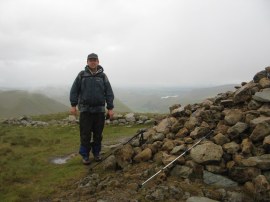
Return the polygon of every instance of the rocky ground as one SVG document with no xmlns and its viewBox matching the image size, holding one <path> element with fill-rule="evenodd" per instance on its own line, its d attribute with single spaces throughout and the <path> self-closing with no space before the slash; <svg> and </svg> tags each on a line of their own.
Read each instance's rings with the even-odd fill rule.
<svg viewBox="0 0 270 202">
<path fill-rule="evenodd" d="M 130 143 L 118 148 L 114 153 L 101 164 L 89 172 L 88 176 L 80 180 L 52 199 L 54 201 L 175 201 L 270 201 L 270 103 L 270 82 L 269 78 L 270 66 L 256 74 L 250 82 L 244 82 L 233 92 L 222 93 L 201 103 L 190 105 L 183 107 L 179 104 L 170 108 L 171 113 L 156 125 L 144 132 L 140 142 L 138 137 Z M 139 189 L 139 185 L 161 169 L 162 172 Z M 184 152 L 186 153 L 166 169 L 162 168 Z M 208 139 L 203 138 L 212 132 Z M 198 145 L 193 145 L 200 141 Z"/>
</svg>

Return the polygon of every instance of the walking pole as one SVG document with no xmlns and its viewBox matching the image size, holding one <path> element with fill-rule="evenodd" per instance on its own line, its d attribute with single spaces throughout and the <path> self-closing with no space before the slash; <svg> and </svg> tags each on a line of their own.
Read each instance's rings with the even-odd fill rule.
<svg viewBox="0 0 270 202">
<path fill-rule="evenodd" d="M 145 129 L 140 129 L 139 132 L 132 137 L 126 142 L 122 144 L 121 145 L 121 146 L 124 145 L 128 144 L 129 142 L 138 136 L 141 135 L 139 140 L 140 142 L 140 144 L 142 144 L 143 138 L 143 133 L 147 130 Z M 103 161 L 101 161 L 96 164 L 91 168 L 88 170 L 91 170 L 95 168 L 95 167 L 103 162 L 117 150 L 118 150 L 119 145 L 117 148 L 103 159 L 101 160 Z"/>
<path fill-rule="evenodd" d="M 153 178 L 157 175 L 162 171 L 166 169 L 166 168 L 172 164 L 178 159 L 184 155 L 186 154 L 184 153 L 186 153 L 198 144 L 204 139 L 211 135 L 213 132 L 213 130 L 210 131 L 210 132 L 200 139 L 191 147 L 185 151 L 180 155 L 177 157 L 172 161 L 160 170 L 145 181 L 139 185 L 139 189 L 140 188 Z"/>
</svg>

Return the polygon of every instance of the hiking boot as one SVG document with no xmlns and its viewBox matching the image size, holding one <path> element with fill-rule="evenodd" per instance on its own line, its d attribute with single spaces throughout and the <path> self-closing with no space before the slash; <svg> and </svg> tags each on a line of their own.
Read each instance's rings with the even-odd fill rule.
<svg viewBox="0 0 270 202">
<path fill-rule="evenodd" d="M 100 155 L 98 155 L 94 157 L 95 161 L 97 162 L 102 161 L 102 159 Z"/>
<path fill-rule="evenodd" d="M 90 162 L 89 158 L 83 158 L 82 161 L 84 165 L 89 165 L 90 163 Z"/>
</svg>

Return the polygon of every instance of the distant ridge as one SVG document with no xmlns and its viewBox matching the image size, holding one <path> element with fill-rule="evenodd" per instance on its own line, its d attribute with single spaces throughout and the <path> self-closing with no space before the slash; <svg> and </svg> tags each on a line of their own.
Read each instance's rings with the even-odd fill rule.
<svg viewBox="0 0 270 202">
<path fill-rule="evenodd" d="M 0 91 L 0 118 L 5 118 L 23 115 L 32 115 L 47 114 L 68 111 L 69 107 L 44 95 L 36 93 L 30 93 L 26 91 L 20 90 L 11 90 L 9 91 Z"/>
<path fill-rule="evenodd" d="M 47 96 L 52 99 L 57 101 L 67 106 L 70 106 L 69 95 L 70 87 L 64 86 L 60 87 L 46 87 L 38 89 L 37 89 L 34 91 L 33 92 L 42 94 Z M 117 112 L 132 112 L 128 105 L 126 105 L 117 98 L 115 96 L 114 103 L 114 111 Z"/>
</svg>

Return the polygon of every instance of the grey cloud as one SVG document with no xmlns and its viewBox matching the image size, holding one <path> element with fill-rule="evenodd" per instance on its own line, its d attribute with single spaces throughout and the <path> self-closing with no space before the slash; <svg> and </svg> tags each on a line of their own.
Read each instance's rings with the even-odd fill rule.
<svg viewBox="0 0 270 202">
<path fill-rule="evenodd" d="M 15 86 L 19 83 L 26 85 L 52 85 L 61 84 L 70 85 L 77 74 L 85 65 L 87 53 L 94 52 L 99 54 L 101 62 L 113 85 L 211 85 L 240 82 L 250 80 L 254 74 L 269 65 L 270 42 L 269 38 L 270 26 L 269 1 L 261 0 L 256 1 L 250 0 L 207 0 L 203 1 L 197 0 L 184 1 L 142 0 L 129 1 L 119 0 L 90 1 L 82 0 L 37 1 L 31 0 L 22 1 L 16 0 L 11 1 L 3 0 L 0 4 L 0 72 L 0 86 L 6 85 Z"/>
</svg>

